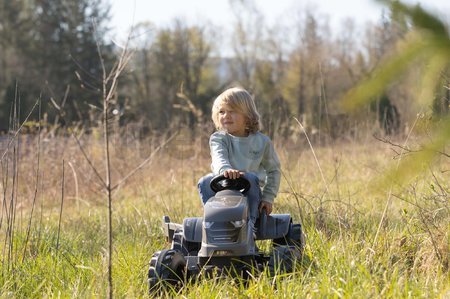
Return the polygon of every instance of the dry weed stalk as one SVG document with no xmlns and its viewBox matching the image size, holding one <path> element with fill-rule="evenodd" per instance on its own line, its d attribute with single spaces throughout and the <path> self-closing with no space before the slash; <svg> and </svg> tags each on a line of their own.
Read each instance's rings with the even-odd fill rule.
<svg viewBox="0 0 450 299">
<path fill-rule="evenodd" d="M 109 74 L 107 73 L 103 57 L 101 51 L 99 42 L 97 39 L 97 50 L 102 68 L 103 78 L 102 83 L 103 105 L 103 126 L 104 148 L 105 170 L 105 177 L 104 186 L 106 190 L 108 206 L 107 228 L 108 242 L 108 265 L 107 269 L 108 291 L 108 298 L 113 298 L 112 264 L 113 241 L 112 230 L 112 199 L 111 176 L 111 163 L 109 143 L 109 133 L 108 126 L 109 122 L 108 109 L 111 101 L 115 95 L 119 77 L 125 68 L 131 57 L 131 54 L 128 49 L 129 36 L 127 42 L 122 51 L 117 62 L 113 67 Z M 97 33 L 96 28 L 94 23 L 94 28 Z"/>
<path fill-rule="evenodd" d="M 56 256 L 58 253 L 59 247 L 59 243 L 61 227 L 62 215 L 63 211 L 64 197 L 65 175 L 65 162 L 63 159 L 62 164 L 62 170 L 61 189 L 61 200 L 59 218 L 58 223 L 58 227 L 56 245 Z"/>
<path fill-rule="evenodd" d="M 332 196 L 331 195 L 328 184 L 323 173 L 322 168 L 316 154 L 313 146 L 304 127 L 298 119 L 294 117 L 294 119 L 298 124 L 302 130 L 306 138 L 314 158 L 322 179 L 325 188 L 325 192 L 328 196 Z M 339 234 L 342 238 L 342 227 L 343 223 L 342 223 L 340 215 L 335 204 L 335 201 L 329 200 L 332 204 L 333 209 L 339 225 Z M 321 200 L 321 206 L 319 207 L 319 211 L 321 211 L 323 207 L 321 207 L 323 202 Z"/>
<path fill-rule="evenodd" d="M 41 145 L 41 98 L 39 98 L 38 123 L 38 131 L 37 150 L 37 154 L 36 152 L 37 157 L 36 166 L 37 164 L 35 175 L 35 185 L 32 204 L 28 225 L 26 233 L 26 237 L 24 245 L 23 255 L 22 258 L 22 263 L 24 260 L 26 255 L 26 251 L 31 231 L 31 228 L 34 211 L 36 204 L 38 192 L 38 188 L 40 179 L 40 167 Z"/>
<path fill-rule="evenodd" d="M 97 40 L 97 51 L 100 61 L 103 75 L 102 82 L 102 96 L 103 102 L 102 113 L 103 137 L 104 141 L 103 143 L 105 176 L 103 177 L 84 151 L 79 139 L 73 134 L 74 137 L 83 155 L 99 180 L 106 193 L 107 203 L 107 237 L 108 241 L 107 248 L 107 274 L 108 288 L 107 293 L 108 298 L 113 298 L 112 261 L 113 246 L 112 221 L 112 199 L 113 195 L 112 192 L 151 161 L 156 153 L 168 143 L 174 136 L 164 142 L 150 154 L 148 158 L 122 178 L 117 184 L 112 184 L 111 169 L 110 134 L 109 125 L 110 121 L 109 112 L 109 107 L 115 96 L 120 76 L 124 70 L 132 56 L 132 53 L 128 47 L 131 36 L 131 31 L 123 48 L 118 60 L 108 74 L 101 51 L 99 42 Z M 94 29 L 96 33 L 95 22 Z"/>
<path fill-rule="evenodd" d="M 2 267 L 3 271 L 2 275 L 17 275 L 15 269 L 19 267 L 18 262 L 24 263 L 27 257 L 27 252 L 32 229 L 32 225 L 38 197 L 39 187 L 42 182 L 41 175 L 41 111 L 42 103 L 40 95 L 22 122 L 21 121 L 21 109 L 20 96 L 18 84 L 16 84 L 15 98 L 11 106 L 9 126 L 5 149 L 1 155 L 0 163 L 1 167 L 1 173 L 2 205 L 0 219 L 0 231 L 5 232 L 1 239 L 3 243 L 2 256 Z M 18 216 L 18 211 L 25 202 L 18 202 L 22 197 L 19 191 L 19 182 L 22 181 L 20 170 L 23 169 L 22 165 L 29 165 L 34 163 L 23 162 L 23 156 L 29 154 L 28 146 L 22 146 L 22 134 L 26 124 L 31 116 L 35 111 L 38 106 L 38 127 L 36 147 L 31 153 L 36 157 L 36 161 L 34 175 L 34 186 L 31 191 L 31 207 L 27 220 L 21 212 Z M 22 234 L 22 225 L 25 223 L 25 237 L 22 245 L 16 236 Z M 4 223 L 7 227 L 2 227 Z"/>
<path fill-rule="evenodd" d="M 389 185 L 388 196 L 378 227 L 374 238 L 371 245 L 372 250 L 375 246 L 377 242 L 379 234 L 381 230 L 383 224 L 386 218 L 387 212 L 389 207 L 390 207 L 392 196 L 393 186 L 393 182 L 391 181 Z M 404 149 L 407 148 L 406 146 L 411 137 L 413 130 L 417 124 L 418 118 L 416 118 L 416 119 L 408 134 L 402 147 L 401 148 L 401 152 L 399 156 L 400 157 L 397 162 L 396 167 L 396 169 L 398 169 L 400 165 L 400 161 L 402 160 L 403 154 Z"/>
<path fill-rule="evenodd" d="M 1 224 L 3 221 L 3 213 L 5 213 L 6 219 L 6 230 L 2 257 L 2 265 L 5 265 L 5 251 L 7 250 L 6 259 L 6 267 L 2 267 L 9 273 L 14 273 L 16 255 L 15 257 L 14 246 L 15 230 L 18 194 L 19 171 L 20 157 L 20 134 L 23 123 L 20 126 L 20 99 L 19 95 L 18 84 L 16 84 L 15 95 L 14 101 L 10 113 L 10 118 L 9 131 L 14 132 L 14 136 L 10 136 L 5 150 L 0 160 L 4 173 L 3 187 L 4 191 L 2 217 Z M 10 160 L 12 163 L 11 167 L 12 169 L 12 184 L 10 188 L 9 201 L 9 207 L 7 203 L 8 199 L 8 185 L 10 174 Z M 31 111 L 27 117 L 27 118 L 31 115 Z M 31 109 L 34 110 L 35 106 Z"/>
</svg>

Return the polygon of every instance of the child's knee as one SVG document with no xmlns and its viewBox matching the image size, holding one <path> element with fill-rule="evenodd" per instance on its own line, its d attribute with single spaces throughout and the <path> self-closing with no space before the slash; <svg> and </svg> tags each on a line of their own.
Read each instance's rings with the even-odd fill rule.
<svg viewBox="0 0 450 299">
<path fill-rule="evenodd" d="M 198 185 L 199 188 L 201 188 L 205 186 L 205 185 L 209 185 L 209 184 L 211 180 L 211 174 L 207 174 L 209 175 L 206 175 L 200 178 L 197 185 Z"/>
<path fill-rule="evenodd" d="M 208 174 L 208 175 L 201 177 L 198 182 L 198 191 L 203 204 L 205 204 L 209 198 L 213 196 L 214 194 L 212 190 L 210 188 L 210 182 L 213 176 L 212 174 Z"/>
</svg>

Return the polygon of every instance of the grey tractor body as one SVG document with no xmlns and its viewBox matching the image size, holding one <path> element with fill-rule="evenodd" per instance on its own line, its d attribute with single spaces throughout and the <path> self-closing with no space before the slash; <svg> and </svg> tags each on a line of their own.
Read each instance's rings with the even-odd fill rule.
<svg viewBox="0 0 450 299">
<path fill-rule="evenodd" d="M 252 228 L 248 225 L 249 213 L 249 207 L 247 198 L 242 190 L 230 190 L 225 187 L 208 200 L 204 207 L 203 217 L 197 217 L 185 218 L 182 224 L 172 223 L 167 215 L 163 217 L 163 231 L 171 245 L 170 249 L 158 251 L 152 257 L 148 274 L 149 288 L 153 290 L 165 283 L 180 284 L 189 278 L 220 273 L 224 271 L 237 273 L 245 276 L 245 273 L 253 269 L 262 270 L 268 266 L 271 273 L 292 271 L 296 260 L 300 259 L 304 244 L 304 237 L 302 231 L 301 224 L 294 224 L 289 214 L 272 214 L 268 216 L 263 211 L 255 225 L 257 229 L 255 240 Z M 255 244 L 256 240 L 272 240 L 274 250 L 269 254 L 265 254 L 259 251 Z"/>
</svg>

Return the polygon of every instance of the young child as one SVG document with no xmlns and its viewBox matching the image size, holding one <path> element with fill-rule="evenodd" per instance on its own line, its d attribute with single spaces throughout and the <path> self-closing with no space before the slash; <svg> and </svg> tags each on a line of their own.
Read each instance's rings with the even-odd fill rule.
<svg viewBox="0 0 450 299">
<path fill-rule="evenodd" d="M 212 161 L 211 165 L 212 173 L 201 178 L 198 184 L 200 196 L 204 204 L 215 194 L 210 187 L 210 181 L 215 175 L 223 174 L 226 178 L 235 179 L 243 176 L 251 183 L 251 188 L 246 194 L 249 201 L 250 225 L 254 228 L 254 224 L 263 208 L 267 214 L 271 214 L 273 203 L 279 188 L 281 174 L 280 169 L 280 163 L 270 138 L 260 132 L 260 117 L 252 97 L 245 89 L 235 87 L 226 90 L 215 99 L 212 109 L 212 118 L 217 131 L 211 135 L 209 142 Z"/>
</svg>

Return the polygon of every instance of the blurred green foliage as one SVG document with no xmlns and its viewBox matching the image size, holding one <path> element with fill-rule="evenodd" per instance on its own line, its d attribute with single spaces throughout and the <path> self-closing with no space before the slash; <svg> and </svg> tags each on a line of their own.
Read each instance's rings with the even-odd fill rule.
<svg viewBox="0 0 450 299">
<path fill-rule="evenodd" d="M 385 92 L 389 85 L 398 80 L 411 68 L 420 68 L 420 83 L 415 99 L 415 104 L 419 106 L 419 111 L 417 121 L 428 121 L 428 138 L 414 155 L 414 159 L 402 159 L 398 165 L 388 173 L 386 182 L 394 180 L 401 184 L 416 175 L 430 164 L 439 155 L 449 156 L 444 151 L 450 140 L 450 119 L 445 112 L 440 116 L 432 113 L 439 90 L 449 90 L 450 86 L 447 78 L 442 79 L 450 65 L 450 38 L 448 30 L 442 21 L 419 6 L 410 6 L 397 1 L 379 1 L 391 5 L 391 10 L 406 17 L 413 29 L 398 43 L 395 52 L 389 56 L 365 79 L 347 93 L 342 101 L 344 107 L 349 111 L 356 111 L 365 104 L 372 101 Z M 443 108 L 448 112 L 448 97 Z"/>
</svg>

